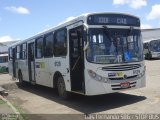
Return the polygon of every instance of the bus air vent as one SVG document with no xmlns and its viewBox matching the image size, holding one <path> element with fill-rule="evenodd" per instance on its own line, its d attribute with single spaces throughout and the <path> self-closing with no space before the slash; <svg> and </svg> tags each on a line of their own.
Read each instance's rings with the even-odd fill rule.
<svg viewBox="0 0 160 120">
<path fill-rule="evenodd" d="M 129 65 L 123 65 L 113 66 L 103 67 L 102 70 L 107 71 L 126 71 L 140 68 L 142 66 L 139 64 L 133 64 Z"/>
<path fill-rule="evenodd" d="M 124 79 L 123 77 L 117 78 L 108 78 L 111 80 L 125 80 L 134 78 L 138 76 L 139 75 L 136 75 L 132 76 L 128 76 L 128 77 Z"/>
</svg>

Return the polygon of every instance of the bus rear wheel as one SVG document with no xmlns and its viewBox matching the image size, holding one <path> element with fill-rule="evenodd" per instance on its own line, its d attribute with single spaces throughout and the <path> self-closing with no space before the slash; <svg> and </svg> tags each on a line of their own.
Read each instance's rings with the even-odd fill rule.
<svg viewBox="0 0 160 120">
<path fill-rule="evenodd" d="M 66 91 L 66 89 L 64 81 L 62 77 L 59 77 L 57 83 L 57 87 L 58 95 L 63 99 L 68 99 L 70 97 L 69 92 Z"/>
</svg>

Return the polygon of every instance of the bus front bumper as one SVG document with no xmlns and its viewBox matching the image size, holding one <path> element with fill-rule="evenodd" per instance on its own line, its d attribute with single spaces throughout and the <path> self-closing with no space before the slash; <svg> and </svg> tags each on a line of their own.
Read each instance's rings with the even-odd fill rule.
<svg viewBox="0 0 160 120">
<path fill-rule="evenodd" d="M 123 81 L 116 81 L 108 83 L 102 83 L 98 81 L 96 81 L 92 79 L 89 80 L 86 88 L 86 95 L 88 96 L 99 95 L 113 93 L 122 91 L 127 90 L 129 90 L 141 88 L 146 86 L 145 75 L 140 79 L 136 80 L 129 81 L 131 80 Z M 130 86 L 122 86 L 122 84 L 127 84 Z"/>
</svg>

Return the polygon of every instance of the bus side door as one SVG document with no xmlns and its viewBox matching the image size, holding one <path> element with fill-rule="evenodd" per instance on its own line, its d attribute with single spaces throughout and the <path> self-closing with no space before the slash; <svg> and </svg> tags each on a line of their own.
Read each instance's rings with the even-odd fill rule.
<svg viewBox="0 0 160 120">
<path fill-rule="evenodd" d="M 35 48 L 35 44 L 36 43 L 32 42 L 28 44 L 28 66 L 29 80 L 31 83 L 35 83 L 35 51 L 34 53 Z"/>
<path fill-rule="evenodd" d="M 85 87 L 84 74 L 84 59 L 83 42 L 83 30 L 84 28 L 81 24 L 80 26 L 74 27 L 70 29 L 69 30 L 69 47 L 70 45 L 69 49 L 70 63 L 70 72 L 71 86 L 71 90 L 77 92 L 83 93 L 84 95 L 85 91 Z"/>
</svg>

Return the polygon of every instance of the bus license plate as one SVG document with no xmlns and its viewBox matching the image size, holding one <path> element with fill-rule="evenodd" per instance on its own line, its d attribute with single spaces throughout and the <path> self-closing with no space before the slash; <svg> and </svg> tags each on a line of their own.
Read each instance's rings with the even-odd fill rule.
<svg viewBox="0 0 160 120">
<path fill-rule="evenodd" d="M 125 82 L 120 84 L 121 88 L 127 88 L 131 85 L 130 84 L 129 82 Z"/>
</svg>

